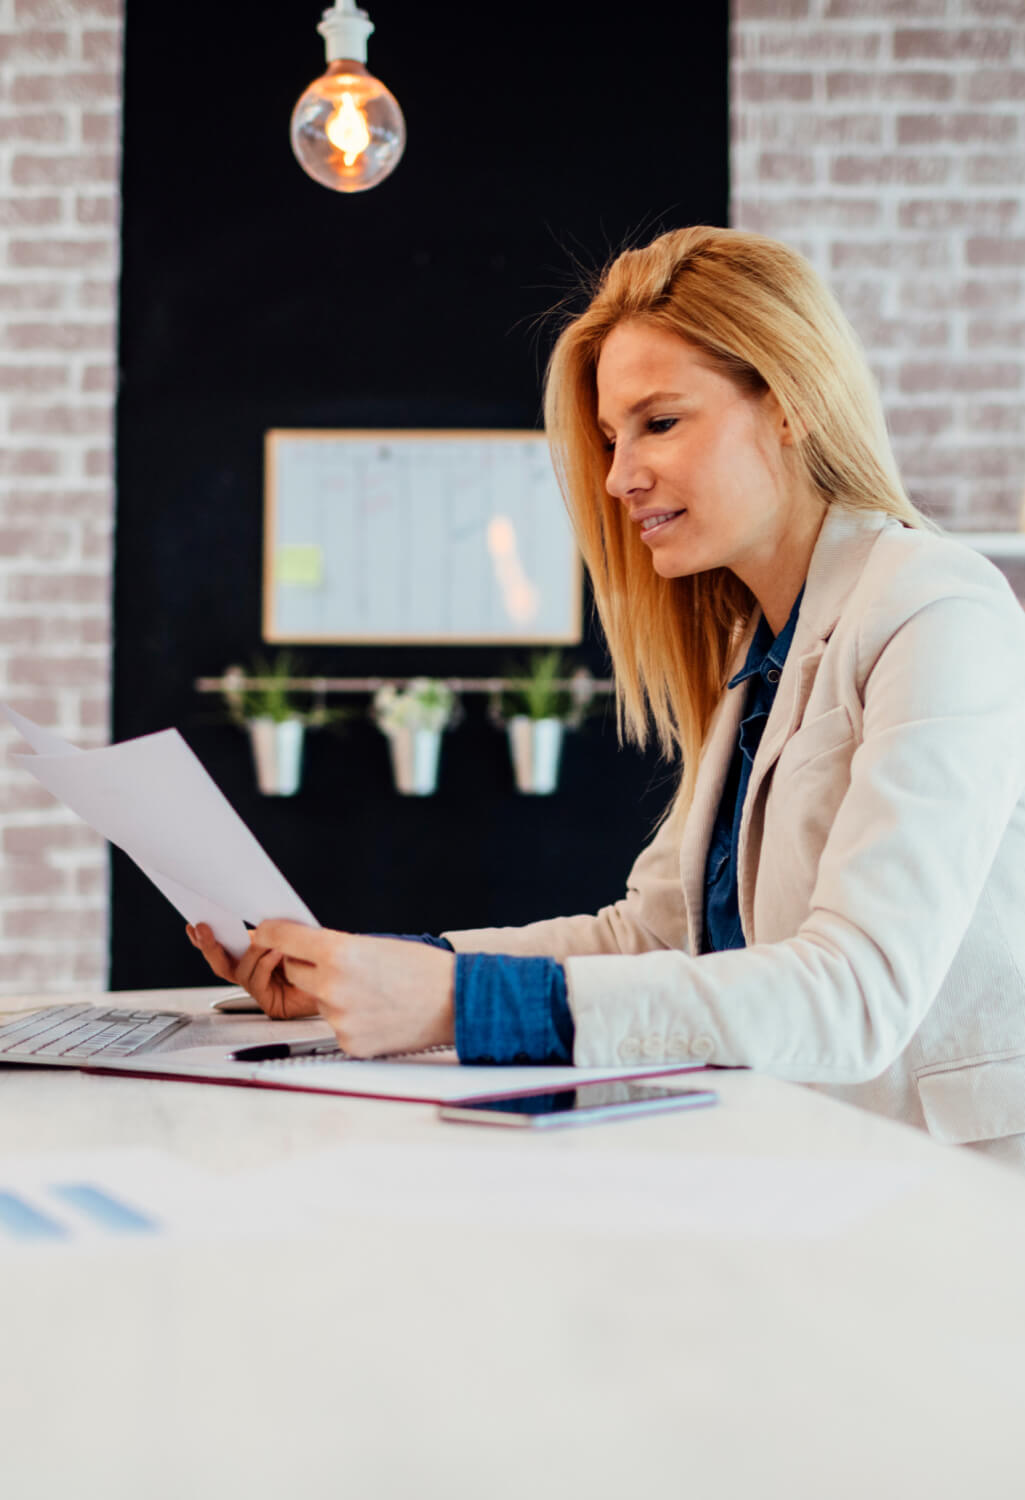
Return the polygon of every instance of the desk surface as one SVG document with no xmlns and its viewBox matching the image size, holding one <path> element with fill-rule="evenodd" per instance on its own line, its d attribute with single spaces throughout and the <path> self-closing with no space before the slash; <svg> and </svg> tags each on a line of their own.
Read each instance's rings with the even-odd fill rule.
<svg viewBox="0 0 1025 1500">
<path fill-rule="evenodd" d="M 1025 1186 L 1013 1172 L 797 1087 L 747 1073 L 711 1073 L 719 1108 L 536 1136 L 440 1124 L 432 1106 L 0 1068 L 0 1163 L 31 1153 L 130 1145 L 152 1146 L 223 1176 L 226 1189 L 248 1169 L 274 1163 L 298 1173 L 316 1152 L 383 1161 L 412 1177 L 448 1172 L 443 1198 L 352 1195 L 323 1173 L 324 1222 L 300 1230 L 274 1224 L 258 1236 L 0 1259 L 0 1477 L 12 1500 L 63 1495 L 154 1500 L 476 1497 L 670 1495 L 838 1500 L 914 1495 L 1020 1500 L 1025 1484 L 1020 1432 L 1025 1346 Z M 789 1231 L 748 1189 L 797 1182 L 811 1196 Z M 714 1167 L 725 1184 L 717 1209 L 678 1203 Z M 205 1006 L 213 990 L 153 994 L 153 1003 Z"/>
</svg>

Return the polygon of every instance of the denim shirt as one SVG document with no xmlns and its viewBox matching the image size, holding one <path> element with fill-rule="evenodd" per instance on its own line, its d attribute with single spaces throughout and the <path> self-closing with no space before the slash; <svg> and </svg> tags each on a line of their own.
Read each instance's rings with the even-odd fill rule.
<svg viewBox="0 0 1025 1500">
<path fill-rule="evenodd" d="M 459 953 L 456 959 L 455 992 L 455 1043 L 460 1062 L 483 1064 L 571 1064 L 575 1030 L 562 964 L 546 957 Z M 426 935 L 399 935 L 404 939 L 454 951 L 447 939 Z"/>
<path fill-rule="evenodd" d="M 728 691 L 747 683 L 744 714 L 709 844 L 705 874 L 704 952 L 712 952 L 745 947 L 738 904 L 738 850 L 741 819 L 753 761 L 760 744 L 795 630 L 804 593 L 803 587 L 780 634 L 774 638 L 764 615 L 758 625 L 743 668 L 728 682 Z"/>
</svg>

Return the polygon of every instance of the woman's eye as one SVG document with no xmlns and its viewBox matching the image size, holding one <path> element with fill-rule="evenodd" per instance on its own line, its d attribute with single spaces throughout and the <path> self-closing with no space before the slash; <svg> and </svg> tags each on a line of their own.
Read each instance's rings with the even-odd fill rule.
<svg viewBox="0 0 1025 1500">
<path fill-rule="evenodd" d="M 671 417 L 666 417 L 662 418 L 652 418 L 649 422 L 649 430 L 655 433 L 661 433 L 668 432 L 676 423 L 676 419 Z"/>
</svg>

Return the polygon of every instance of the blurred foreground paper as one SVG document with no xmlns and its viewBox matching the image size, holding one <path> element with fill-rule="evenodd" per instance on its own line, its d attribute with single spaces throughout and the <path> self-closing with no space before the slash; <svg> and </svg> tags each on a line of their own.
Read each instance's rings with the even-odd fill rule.
<svg viewBox="0 0 1025 1500">
<path fill-rule="evenodd" d="M 248 949 L 247 922 L 254 925 L 268 918 L 287 918 L 317 927 L 315 918 L 254 837 L 176 730 L 168 730 L 93 751 L 82 751 L 0 703 L 0 710 L 37 753 L 12 756 L 69 809 L 127 854 L 190 923 L 206 922 L 229 952 L 238 957 Z"/>
</svg>

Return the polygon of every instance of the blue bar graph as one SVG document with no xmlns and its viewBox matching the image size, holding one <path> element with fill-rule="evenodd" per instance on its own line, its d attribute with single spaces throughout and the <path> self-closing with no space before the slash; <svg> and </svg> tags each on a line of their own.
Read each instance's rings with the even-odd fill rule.
<svg viewBox="0 0 1025 1500">
<path fill-rule="evenodd" d="M 52 1185 L 51 1192 L 55 1197 L 101 1228 L 116 1233 L 150 1233 L 158 1231 L 159 1225 L 153 1220 L 97 1187 L 86 1183 L 61 1183 Z"/>
<path fill-rule="evenodd" d="M 0 1232 L 5 1232 L 17 1240 L 54 1240 L 67 1238 L 69 1233 L 66 1226 L 42 1213 L 25 1199 L 11 1192 L 0 1190 Z"/>
</svg>

